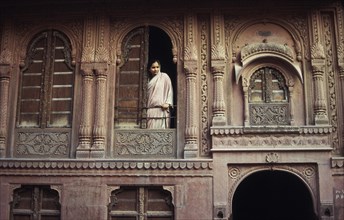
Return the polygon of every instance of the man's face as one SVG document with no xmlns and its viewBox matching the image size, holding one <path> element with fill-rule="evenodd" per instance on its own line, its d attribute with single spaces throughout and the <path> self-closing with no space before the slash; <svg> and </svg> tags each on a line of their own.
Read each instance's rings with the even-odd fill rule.
<svg viewBox="0 0 344 220">
<path fill-rule="evenodd" d="M 160 72 L 160 67 L 158 63 L 156 62 L 152 63 L 152 64 L 150 68 L 150 72 L 154 75 L 155 75 Z"/>
</svg>

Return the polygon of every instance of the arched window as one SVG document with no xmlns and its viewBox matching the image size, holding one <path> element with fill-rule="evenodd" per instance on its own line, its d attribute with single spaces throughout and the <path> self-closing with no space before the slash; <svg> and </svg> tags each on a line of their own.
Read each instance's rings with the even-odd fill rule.
<svg viewBox="0 0 344 220">
<path fill-rule="evenodd" d="M 25 65 L 21 70 L 19 92 L 17 120 L 17 127 L 23 128 L 27 127 L 32 128 L 67 127 L 71 127 L 72 121 L 73 92 L 74 82 L 74 70 L 72 66 L 71 53 L 71 46 L 66 36 L 61 32 L 53 30 L 49 30 L 40 33 L 34 37 L 27 50 Z"/>
<path fill-rule="evenodd" d="M 119 189 L 112 192 L 110 197 L 111 201 L 108 207 L 109 209 L 109 220 L 123 220 L 121 219 L 132 220 L 140 219 L 143 215 L 145 220 L 155 219 L 166 220 L 174 220 L 174 207 L 172 203 L 172 198 L 171 193 L 165 190 L 161 187 L 127 187 L 122 187 Z"/>
<path fill-rule="evenodd" d="M 277 69 L 269 67 L 264 67 L 255 71 L 252 75 L 250 79 L 250 85 L 248 89 L 249 101 L 250 123 L 252 125 L 286 125 L 290 123 L 290 116 L 289 97 L 288 88 L 286 84 L 285 80 L 283 76 Z"/>
<path fill-rule="evenodd" d="M 13 201 L 11 202 L 11 206 L 10 219 L 13 220 L 27 219 L 34 220 L 46 219 L 55 220 L 59 220 L 60 218 L 61 206 L 59 202 L 59 195 L 57 191 L 53 190 L 48 186 L 22 186 L 21 188 L 14 190 L 13 197 Z"/>
<path fill-rule="evenodd" d="M 148 60 L 154 58 L 159 59 L 162 65 L 161 71 L 167 73 L 171 79 L 173 85 L 174 93 L 175 94 L 176 88 L 176 67 L 173 62 L 172 45 L 170 38 L 164 31 L 159 28 L 151 26 L 146 26 L 142 27 L 139 27 L 131 31 L 124 39 L 122 45 L 122 62 L 119 67 L 116 78 L 115 118 L 115 128 L 146 128 L 146 122 L 147 83 L 149 80 L 147 70 Z M 171 122 L 171 128 L 175 127 L 175 107 L 174 109 Z"/>
</svg>

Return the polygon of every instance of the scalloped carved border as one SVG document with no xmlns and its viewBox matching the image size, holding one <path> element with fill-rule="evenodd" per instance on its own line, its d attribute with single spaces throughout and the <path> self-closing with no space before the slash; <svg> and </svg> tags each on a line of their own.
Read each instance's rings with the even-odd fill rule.
<svg viewBox="0 0 344 220">
<path fill-rule="evenodd" d="M 103 160 L 96 161 L 92 160 L 92 161 L 81 160 L 77 161 L 70 161 L 58 160 L 54 161 L 34 160 L 16 160 L 0 160 L 0 174 L 2 169 L 25 169 L 44 170 L 48 169 L 65 170 L 213 170 L 213 165 L 210 160 L 198 161 L 138 161 L 101 161 Z M 50 175 L 45 173 L 44 175 Z"/>
</svg>

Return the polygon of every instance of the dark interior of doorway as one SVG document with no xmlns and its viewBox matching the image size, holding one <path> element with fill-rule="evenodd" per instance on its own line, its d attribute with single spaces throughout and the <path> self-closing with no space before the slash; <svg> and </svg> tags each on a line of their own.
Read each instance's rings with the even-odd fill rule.
<svg viewBox="0 0 344 220">
<path fill-rule="evenodd" d="M 309 191 L 303 182 L 296 176 L 283 171 L 260 171 L 249 176 L 239 185 L 234 195 L 233 202 L 233 220 L 311 220 L 315 220 L 312 198 Z"/>
<path fill-rule="evenodd" d="M 157 27 L 153 26 L 149 26 L 149 46 L 148 50 L 149 52 L 148 56 L 149 56 L 148 60 L 158 59 L 161 63 L 161 72 L 164 72 L 168 74 L 172 82 L 173 90 L 174 103 L 174 107 L 171 111 L 172 115 L 171 128 L 175 128 L 176 124 L 176 120 L 177 88 L 177 77 L 176 64 L 173 62 L 172 45 L 170 37 L 161 29 Z"/>
</svg>

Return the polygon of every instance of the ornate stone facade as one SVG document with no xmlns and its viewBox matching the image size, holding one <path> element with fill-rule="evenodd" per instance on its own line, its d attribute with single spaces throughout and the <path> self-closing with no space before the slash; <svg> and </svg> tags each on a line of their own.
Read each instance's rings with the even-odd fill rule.
<svg viewBox="0 0 344 220">
<path fill-rule="evenodd" d="M 279 7 L 268 0 L 255 1 L 254 11 L 251 1 L 231 2 L 218 0 L 212 1 L 151 1 L 127 0 L 113 1 L 51 1 L 32 4 L 26 0 L 4 1 L 0 7 L 0 219 L 9 219 L 21 212 L 19 193 L 26 187 L 34 186 L 36 196 L 42 190 L 51 190 L 53 196 L 58 194 L 56 215 L 61 219 L 108 219 L 112 216 L 124 214 L 109 209 L 118 203 L 116 195 L 127 187 L 139 187 L 139 209 L 136 218 L 146 220 L 145 191 L 150 187 L 160 187 L 168 196 L 166 203 L 173 208 L 173 219 L 189 219 L 240 220 L 251 207 L 245 200 L 250 197 L 241 190 L 246 186 L 254 188 L 252 196 L 260 196 L 259 191 L 279 201 L 272 203 L 262 195 L 260 204 L 284 211 L 271 211 L 274 219 L 283 219 L 293 206 L 282 198 L 274 198 L 271 192 L 289 184 L 293 198 L 306 204 L 303 211 L 296 211 L 295 219 L 340 220 L 344 218 L 344 50 L 344 7 L 342 1 L 301 1 L 291 0 L 279 1 Z M 169 129 L 153 130 L 144 128 L 146 104 L 147 60 L 156 56 L 162 61 L 162 71 L 167 72 L 171 78 L 174 90 L 173 123 Z M 67 126 L 54 126 L 48 123 L 52 114 L 59 116 L 69 113 L 62 103 L 72 104 L 72 116 Z M 54 30 L 67 36 L 60 46 L 58 38 L 40 45 L 39 32 Z M 37 120 L 37 126 L 18 122 L 22 114 Z M 71 74 L 74 81 L 71 93 L 67 91 L 71 86 L 59 81 L 60 77 L 68 78 Z M 122 124 L 117 122 L 117 102 L 126 108 L 122 112 Z M 272 186 L 271 190 L 263 191 L 265 183 Z M 68 71 L 59 71 L 60 66 L 65 64 Z M 51 56 L 45 56 L 47 50 L 55 51 Z M 131 99 L 121 100 L 123 92 Z M 256 210 L 257 216 L 264 215 L 263 210 Z M 32 210 L 34 217 L 40 215 L 38 210 Z M 19 106 L 24 106 L 27 110 L 21 113 Z M 27 71 L 32 78 L 22 77 Z M 26 101 L 39 104 L 25 105 Z M 243 210 L 239 204 L 247 204 Z M 278 180 L 278 174 L 285 179 Z M 130 119 L 135 125 L 124 120 Z M 141 104 L 136 107 L 133 101 Z"/>
</svg>

